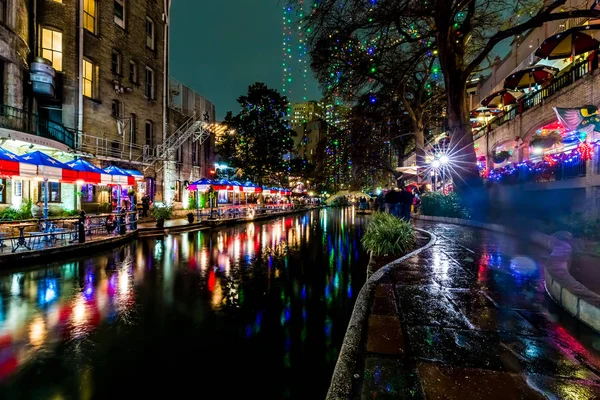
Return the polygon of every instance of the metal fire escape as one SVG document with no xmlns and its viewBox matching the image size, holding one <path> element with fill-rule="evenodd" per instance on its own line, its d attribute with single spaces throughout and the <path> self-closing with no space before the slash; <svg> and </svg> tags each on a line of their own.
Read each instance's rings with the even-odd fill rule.
<svg viewBox="0 0 600 400">
<path fill-rule="evenodd" d="M 200 116 L 195 113 L 174 132 L 168 136 L 164 143 L 157 145 L 152 151 L 148 150 L 144 152 L 144 163 L 148 165 L 146 168 L 153 166 L 160 161 L 168 161 L 181 146 L 190 139 L 195 142 L 199 142 L 199 146 L 202 146 L 205 141 L 209 138 L 211 133 L 208 129 L 209 124 Z M 156 171 L 160 171 L 164 166 L 164 162 Z"/>
</svg>

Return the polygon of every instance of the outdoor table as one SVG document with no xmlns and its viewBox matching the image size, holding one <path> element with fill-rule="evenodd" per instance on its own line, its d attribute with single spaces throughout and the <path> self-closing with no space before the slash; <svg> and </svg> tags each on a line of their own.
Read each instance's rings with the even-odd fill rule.
<svg viewBox="0 0 600 400">
<path fill-rule="evenodd" d="M 30 250 L 32 249 L 28 246 L 25 238 L 24 229 L 28 227 L 36 226 L 39 224 L 35 223 L 19 223 L 21 224 L 12 225 L 13 228 L 18 228 L 19 230 L 19 236 L 17 240 L 17 244 L 13 247 L 12 251 L 14 254 L 18 248 L 23 247 L 28 248 L 26 249 Z"/>
</svg>

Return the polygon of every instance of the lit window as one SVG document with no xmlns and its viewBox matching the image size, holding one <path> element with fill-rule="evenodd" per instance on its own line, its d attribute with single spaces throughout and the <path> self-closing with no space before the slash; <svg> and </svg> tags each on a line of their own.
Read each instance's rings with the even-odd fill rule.
<svg viewBox="0 0 600 400">
<path fill-rule="evenodd" d="M 96 33 L 96 12 L 97 8 L 96 1 L 98 0 L 84 0 L 84 28 L 92 33 Z"/>
<path fill-rule="evenodd" d="M 42 57 L 52 62 L 54 69 L 58 71 L 62 71 L 62 33 L 57 31 L 51 30 L 46 28 L 42 28 L 41 43 L 41 49 Z"/>
<path fill-rule="evenodd" d="M 125 28 L 125 1 L 127 0 L 114 0 L 114 21 L 116 24 L 122 28 Z"/>
<path fill-rule="evenodd" d="M 154 72 L 151 68 L 147 67 L 146 68 L 146 83 L 145 94 L 148 99 L 155 99 L 155 83 Z"/>
<path fill-rule="evenodd" d="M 94 74 L 94 65 L 90 62 L 84 59 L 83 62 L 83 95 L 90 98 L 94 98 L 94 81 L 95 83 Z"/>
<path fill-rule="evenodd" d="M 147 47 L 153 50 L 154 50 L 155 46 L 155 28 L 153 20 L 148 17 L 146 19 L 146 43 Z"/>
<path fill-rule="evenodd" d="M 61 184 L 57 182 L 48 182 L 49 195 L 48 202 L 55 203 L 61 202 Z M 40 193 L 39 200 L 43 202 L 46 197 L 45 183 L 39 182 L 38 187 L 38 193 Z"/>
<path fill-rule="evenodd" d="M 129 80 L 134 83 L 137 83 L 138 79 L 138 71 L 136 62 L 132 61 L 130 61 L 129 70 Z"/>
<path fill-rule="evenodd" d="M 121 54 L 117 51 L 113 49 L 112 56 L 112 65 L 111 69 L 113 74 L 118 75 L 120 75 L 122 70 L 122 64 L 121 60 L 122 60 Z"/>
</svg>

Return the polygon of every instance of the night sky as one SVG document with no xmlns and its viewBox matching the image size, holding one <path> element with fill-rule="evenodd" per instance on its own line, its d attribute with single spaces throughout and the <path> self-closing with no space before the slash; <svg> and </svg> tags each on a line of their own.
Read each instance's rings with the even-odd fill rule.
<svg viewBox="0 0 600 400">
<path fill-rule="evenodd" d="M 248 86 L 257 81 L 262 81 L 270 87 L 281 91 L 282 81 L 282 34 L 283 0 L 218 0 L 210 1 L 188 0 L 176 0 L 172 2 L 171 19 L 171 76 L 198 92 L 216 105 L 217 119 L 221 121 L 228 110 L 238 111 L 237 98 L 247 91 Z M 295 76 L 290 101 L 302 101 L 302 80 Z M 307 98 L 318 100 L 321 96 L 316 82 L 310 77 Z"/>
</svg>

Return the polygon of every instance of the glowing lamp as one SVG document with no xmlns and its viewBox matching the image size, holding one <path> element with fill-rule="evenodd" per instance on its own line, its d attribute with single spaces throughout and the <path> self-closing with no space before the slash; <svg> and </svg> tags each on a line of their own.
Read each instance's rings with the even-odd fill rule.
<svg viewBox="0 0 600 400">
<path fill-rule="evenodd" d="M 439 159 L 440 164 L 443 165 L 450 163 L 448 162 L 450 161 L 448 156 L 446 155 L 442 155 Z"/>
<path fill-rule="evenodd" d="M 436 159 L 437 160 L 433 160 L 431 163 L 432 168 L 436 169 L 440 168 L 441 164 L 441 161 Z"/>
</svg>

